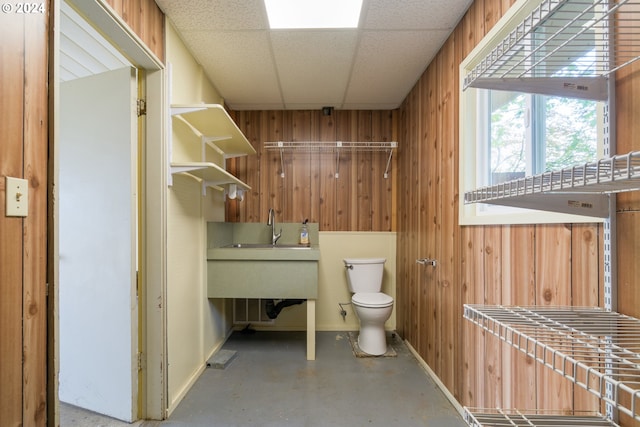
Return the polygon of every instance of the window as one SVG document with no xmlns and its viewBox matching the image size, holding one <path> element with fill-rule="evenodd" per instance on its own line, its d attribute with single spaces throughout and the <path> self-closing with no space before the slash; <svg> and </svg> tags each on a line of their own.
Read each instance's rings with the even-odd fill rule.
<svg viewBox="0 0 640 427">
<path fill-rule="evenodd" d="M 597 160 L 598 144 L 598 105 L 595 101 L 481 89 L 478 97 L 480 101 L 476 111 L 480 125 L 477 139 L 480 145 L 482 166 L 476 182 L 481 185 L 491 185 L 531 175 Z"/>
<path fill-rule="evenodd" d="M 460 103 L 460 191 L 462 200 L 465 191 L 596 160 L 601 157 L 602 148 L 598 142 L 602 140 L 603 102 L 559 96 L 533 94 L 513 91 L 469 88 L 463 91 L 461 83 Z M 464 205 L 461 199 L 460 218 L 460 224 L 498 224 L 573 222 L 595 222 L 601 219 L 486 204 Z M 461 65 L 461 80 L 486 55 L 486 51 L 491 48 L 492 39 L 501 39 L 501 34 L 509 32 L 509 21 L 516 21 L 520 18 L 505 16 L 507 23 L 502 26 L 498 23 L 495 34 L 490 33 Z M 572 62 L 555 68 L 552 77 L 581 75 L 588 74 L 593 64 L 594 50 L 586 50 L 574 56 Z M 516 10 L 511 14 L 523 13 Z"/>
</svg>

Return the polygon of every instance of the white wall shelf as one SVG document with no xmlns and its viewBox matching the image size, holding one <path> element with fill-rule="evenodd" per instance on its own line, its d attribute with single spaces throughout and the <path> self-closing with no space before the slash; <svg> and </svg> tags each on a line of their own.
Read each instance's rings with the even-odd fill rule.
<svg viewBox="0 0 640 427">
<path fill-rule="evenodd" d="M 606 101 L 608 97 L 607 79 L 610 74 L 640 58 L 640 34 L 637 30 L 637 13 L 640 0 L 622 0 L 615 2 L 604 0 L 583 1 L 579 0 L 544 0 L 508 34 L 465 76 L 463 85 L 465 89 L 469 87 L 517 91 Z"/>
<path fill-rule="evenodd" d="M 640 320 L 600 308 L 580 307 L 544 307 L 490 306 L 465 304 L 463 317 L 547 367 L 560 374 L 569 381 L 595 395 L 603 401 L 636 420 L 640 421 L 640 329 Z M 611 397 L 607 389 L 613 390 Z"/>
<path fill-rule="evenodd" d="M 631 152 L 624 155 L 620 155 L 581 165 L 514 180 L 465 192 L 464 203 L 487 203 L 567 213 L 604 218 L 609 217 L 609 194 L 640 189 L 640 152 Z"/>
<path fill-rule="evenodd" d="M 190 105 L 171 105 L 171 112 L 172 116 L 181 118 L 191 126 L 199 137 L 203 138 L 205 142 L 210 143 L 218 147 L 226 158 L 241 156 L 245 155 L 256 154 L 256 151 L 225 110 L 224 107 L 218 104 L 192 104 Z"/>
<path fill-rule="evenodd" d="M 202 193 L 206 196 L 206 188 L 210 187 L 223 191 L 232 199 L 237 197 L 242 200 L 245 191 L 250 190 L 249 186 L 225 170 L 225 168 L 211 161 L 208 150 L 212 150 L 225 161 L 229 158 L 254 154 L 255 150 L 222 106 L 218 104 L 195 104 L 191 105 L 171 105 L 171 123 L 173 132 L 178 135 L 181 141 L 186 144 L 200 144 L 200 157 L 191 161 L 171 161 L 169 185 L 172 185 L 172 175 L 177 174 L 188 174 L 202 181 Z"/>
<path fill-rule="evenodd" d="M 252 188 L 231 174 L 214 163 L 204 162 L 179 162 L 177 163 L 171 162 L 171 174 L 183 173 L 187 173 L 201 179 L 207 186 L 214 187 L 222 187 L 230 185 L 234 185 L 243 191 L 249 190 Z"/>
<path fill-rule="evenodd" d="M 291 151 L 317 153 L 335 153 L 336 157 L 336 170 L 334 174 L 335 178 L 339 178 L 339 162 L 341 153 L 366 152 L 383 152 L 388 154 L 388 157 L 383 177 L 388 178 L 393 153 L 397 146 L 397 142 L 393 141 L 343 142 L 345 141 L 292 141 L 288 142 L 280 141 L 276 142 L 264 142 L 264 148 L 268 151 L 279 151 L 281 163 L 281 177 L 284 177 L 284 152 Z"/>
</svg>

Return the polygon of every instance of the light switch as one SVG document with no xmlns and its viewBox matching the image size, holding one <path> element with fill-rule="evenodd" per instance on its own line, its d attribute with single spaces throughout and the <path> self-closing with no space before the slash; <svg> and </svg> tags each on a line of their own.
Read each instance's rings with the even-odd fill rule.
<svg viewBox="0 0 640 427">
<path fill-rule="evenodd" d="M 5 212 L 6 216 L 21 217 L 26 217 L 28 213 L 28 181 L 24 179 L 10 177 L 6 177 L 6 183 L 5 187 L 6 195 L 6 199 Z"/>
</svg>

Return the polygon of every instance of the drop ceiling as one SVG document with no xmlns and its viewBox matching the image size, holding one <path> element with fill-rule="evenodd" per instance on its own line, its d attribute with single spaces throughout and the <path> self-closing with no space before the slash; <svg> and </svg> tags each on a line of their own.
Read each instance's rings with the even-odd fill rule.
<svg viewBox="0 0 640 427">
<path fill-rule="evenodd" d="M 394 109 L 400 105 L 470 5 L 471 0 L 364 0 L 359 27 L 355 29 L 290 30 L 269 30 L 263 0 L 155 0 L 227 104 L 234 110 L 320 109 L 326 105 L 338 109 Z"/>
</svg>

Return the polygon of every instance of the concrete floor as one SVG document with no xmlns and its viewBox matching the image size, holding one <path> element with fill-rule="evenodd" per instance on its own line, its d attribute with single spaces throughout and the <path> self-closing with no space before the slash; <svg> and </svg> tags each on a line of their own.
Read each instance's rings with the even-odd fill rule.
<svg viewBox="0 0 640 427">
<path fill-rule="evenodd" d="M 317 332 L 317 361 L 305 361 L 306 344 L 304 332 L 271 332 L 259 331 L 254 333 L 234 333 L 222 349 L 236 351 L 236 357 L 223 369 L 207 368 L 167 421 L 145 421 L 135 424 L 144 427 L 278 426 L 405 426 L 454 427 L 466 425 L 458 413 L 399 338 L 389 338 L 396 357 L 355 357 L 346 332 Z M 94 420 L 94 424 L 66 424 L 62 421 L 61 426 L 120 426 L 125 424 L 98 423 Z"/>
<path fill-rule="evenodd" d="M 136 427 L 141 426 L 147 421 L 141 421 L 131 424 L 76 407 L 60 401 L 60 427 Z"/>
</svg>

